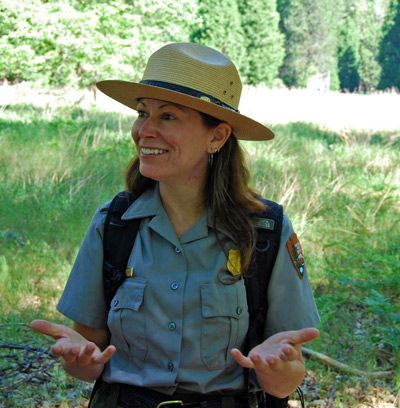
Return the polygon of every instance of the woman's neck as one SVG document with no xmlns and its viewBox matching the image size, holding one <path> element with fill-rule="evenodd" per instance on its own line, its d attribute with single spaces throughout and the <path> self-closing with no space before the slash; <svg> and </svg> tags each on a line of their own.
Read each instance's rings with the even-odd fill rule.
<svg viewBox="0 0 400 408">
<path fill-rule="evenodd" d="M 173 186 L 159 182 L 160 191 L 160 195 L 165 209 L 178 236 L 182 236 L 191 226 L 195 224 L 203 212 L 205 207 L 204 200 L 204 188 L 196 185 L 187 185 Z"/>
</svg>

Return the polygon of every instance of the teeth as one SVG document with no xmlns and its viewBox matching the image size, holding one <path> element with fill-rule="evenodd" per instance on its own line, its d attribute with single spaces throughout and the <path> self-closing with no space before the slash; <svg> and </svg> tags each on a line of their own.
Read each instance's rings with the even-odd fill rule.
<svg viewBox="0 0 400 408">
<path fill-rule="evenodd" d="M 165 150 L 154 148 L 141 148 L 140 150 L 141 154 L 146 155 L 159 155 L 164 153 L 165 151 Z"/>
</svg>

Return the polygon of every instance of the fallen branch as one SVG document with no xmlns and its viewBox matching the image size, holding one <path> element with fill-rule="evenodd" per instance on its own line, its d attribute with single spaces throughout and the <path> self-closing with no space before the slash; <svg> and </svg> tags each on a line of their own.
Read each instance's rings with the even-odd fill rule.
<svg viewBox="0 0 400 408">
<path fill-rule="evenodd" d="M 51 377 L 50 370 L 55 366 L 56 361 L 50 354 L 48 347 L 35 347 L 25 344 L 20 344 L 4 343 L 0 345 L 0 350 L 3 350 L 0 362 L 0 388 L 6 393 L 16 389 L 25 383 L 34 383 L 41 384 L 49 381 Z"/>
<path fill-rule="evenodd" d="M 21 326 L 31 330 L 30 325 L 28 323 L 24 322 L 14 322 L 12 323 L 4 323 L 0 324 L 0 328 L 4 327 L 8 327 Z"/>
<path fill-rule="evenodd" d="M 32 346 L 16 344 L 0 344 L 0 349 L 13 349 L 29 351 L 37 352 L 41 352 L 47 354 L 49 354 L 48 350 L 44 348 L 32 347 Z"/>
<path fill-rule="evenodd" d="M 393 371 L 379 371 L 371 372 L 357 369 L 346 364 L 340 362 L 326 355 L 312 350 L 304 347 L 302 347 L 302 351 L 304 355 L 315 358 L 323 362 L 328 365 L 336 368 L 342 371 L 353 374 L 361 376 L 365 376 L 375 378 L 384 378 L 393 376 Z"/>
</svg>

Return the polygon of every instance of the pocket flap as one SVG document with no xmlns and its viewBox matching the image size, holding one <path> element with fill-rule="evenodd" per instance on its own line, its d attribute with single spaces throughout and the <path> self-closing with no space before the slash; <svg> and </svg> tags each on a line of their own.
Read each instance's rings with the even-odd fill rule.
<svg viewBox="0 0 400 408">
<path fill-rule="evenodd" d="M 200 286 L 202 309 L 202 316 L 206 318 L 209 317 L 214 317 L 221 316 L 239 318 L 241 314 L 247 311 L 246 297 L 241 294 L 239 290 L 240 282 L 230 285 L 204 284 Z"/>
<path fill-rule="evenodd" d="M 147 282 L 146 280 L 139 280 L 136 278 L 127 278 L 118 290 L 116 294 L 111 302 L 111 310 L 115 311 L 121 309 L 131 309 L 135 311 L 139 310 L 143 302 L 145 289 Z"/>
</svg>

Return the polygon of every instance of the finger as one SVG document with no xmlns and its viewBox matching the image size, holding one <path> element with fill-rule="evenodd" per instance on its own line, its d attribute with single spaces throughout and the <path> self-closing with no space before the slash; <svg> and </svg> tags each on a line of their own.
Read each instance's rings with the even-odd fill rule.
<svg viewBox="0 0 400 408">
<path fill-rule="evenodd" d="M 318 329 L 314 328 L 307 328 L 303 329 L 283 332 L 276 334 L 276 340 L 281 341 L 286 341 L 294 345 L 300 345 L 311 341 L 319 337 L 320 334 Z"/>
<path fill-rule="evenodd" d="M 74 352 L 70 352 L 74 345 L 70 343 L 65 341 L 65 339 L 60 339 L 62 340 L 58 340 L 55 344 L 50 347 L 50 351 L 53 356 L 59 358 L 57 357 L 62 357 L 67 360 L 71 360 L 71 354 L 75 354 L 76 352 L 76 348 Z M 79 348 L 78 346 L 77 352 L 79 355 Z"/>
<path fill-rule="evenodd" d="M 111 358 L 115 352 L 116 350 L 115 346 L 111 345 L 109 345 L 106 349 L 97 356 L 95 355 L 93 355 L 93 362 L 99 364 L 106 364 Z"/>
<path fill-rule="evenodd" d="M 270 355 L 266 357 L 265 360 L 269 367 L 274 368 L 281 360 L 281 358 L 277 356 L 273 355 Z"/>
<path fill-rule="evenodd" d="M 65 326 L 53 323 L 46 320 L 33 320 L 30 324 L 32 329 L 41 333 L 52 337 L 56 339 L 63 337 L 70 334 L 73 330 Z"/>
<path fill-rule="evenodd" d="M 71 343 L 68 339 L 64 338 L 59 338 L 61 339 L 57 339 L 55 343 L 50 347 L 50 351 L 53 356 L 56 357 L 61 357 L 72 347 L 77 344 L 75 344 Z"/>
<path fill-rule="evenodd" d="M 299 354 L 293 346 L 288 345 L 284 347 L 283 347 L 282 351 L 280 355 L 280 359 L 284 361 L 290 361 L 298 358 L 299 356 Z"/>
<path fill-rule="evenodd" d="M 262 357 L 258 354 L 256 353 L 254 354 L 249 355 L 250 360 L 252 361 L 256 370 L 265 369 L 267 365 L 268 367 L 269 361 L 270 359 L 274 357 L 270 356 L 266 356 Z"/>
<path fill-rule="evenodd" d="M 71 347 L 66 347 L 64 348 L 62 356 L 65 361 L 69 363 L 75 362 L 77 359 L 80 353 L 80 347 L 78 346 L 73 346 Z"/>
<path fill-rule="evenodd" d="M 63 347 L 61 345 L 55 344 L 50 347 L 50 352 L 53 357 L 58 358 L 62 357 L 63 355 Z"/>
<path fill-rule="evenodd" d="M 306 328 L 301 330 L 300 330 L 296 333 L 295 338 L 294 344 L 296 344 L 301 345 L 301 344 L 309 342 L 319 337 L 320 333 L 318 329 L 314 328 Z"/>
<path fill-rule="evenodd" d="M 284 362 L 279 356 L 274 355 L 270 354 L 272 355 L 268 355 L 263 358 L 262 357 L 257 355 L 251 356 L 251 360 L 253 361 L 254 365 L 254 369 L 255 371 L 264 375 L 271 370 L 276 371 L 282 370 Z"/>
<path fill-rule="evenodd" d="M 94 343 L 90 342 L 88 342 L 81 350 L 79 355 L 78 358 L 80 364 L 85 365 L 89 364 L 92 359 L 94 354 L 98 348 L 97 347 Z"/>
<path fill-rule="evenodd" d="M 254 368 L 254 364 L 250 358 L 243 355 L 240 350 L 239 350 L 235 348 L 231 350 L 231 354 L 232 356 L 238 364 L 245 368 Z"/>
</svg>

